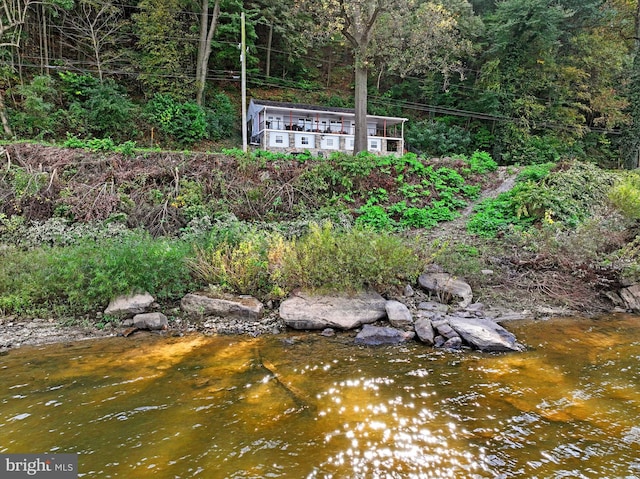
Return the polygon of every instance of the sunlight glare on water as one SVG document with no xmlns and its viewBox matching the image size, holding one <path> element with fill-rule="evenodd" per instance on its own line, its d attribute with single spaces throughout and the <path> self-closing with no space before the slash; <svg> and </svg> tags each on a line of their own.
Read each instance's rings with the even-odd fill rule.
<svg viewBox="0 0 640 479">
<path fill-rule="evenodd" d="M 310 333 L 247 339 L 232 337 L 163 338 L 144 335 L 12 351 L 0 357 L 0 453 L 56 452 L 79 453 L 80 476 L 90 478 L 367 478 L 640 478 L 640 373 L 640 319 L 628 315 L 596 320 L 557 320 L 508 324 L 529 350 L 521 354 L 445 353 L 415 343 L 400 347 L 366 348 L 355 346 L 348 335 L 326 338 Z"/>
</svg>

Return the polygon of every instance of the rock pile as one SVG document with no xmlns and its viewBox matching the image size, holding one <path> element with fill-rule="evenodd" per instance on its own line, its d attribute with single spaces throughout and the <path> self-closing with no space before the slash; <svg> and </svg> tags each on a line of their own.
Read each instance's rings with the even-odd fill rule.
<svg viewBox="0 0 640 479">
<path fill-rule="evenodd" d="M 337 330 L 359 330 L 355 340 L 356 344 L 367 345 L 398 344 L 417 338 L 422 343 L 439 348 L 454 349 L 469 347 L 483 351 L 521 351 L 525 348 L 517 342 L 516 338 L 485 313 L 483 305 L 472 302 L 473 294 L 468 284 L 441 271 L 425 272 L 419 279 L 419 286 L 438 301 L 419 301 L 411 287 L 404 288 L 405 297 L 388 300 L 373 290 L 351 295 L 344 294 L 318 295 L 303 291 L 298 291 L 282 302 L 276 314 L 265 314 L 264 304 L 250 296 L 239 296 L 214 293 L 208 291 L 188 294 L 181 300 L 180 308 L 187 318 L 199 322 L 198 331 L 221 334 L 251 334 L 278 333 L 287 327 L 299 330 L 317 330 L 330 337 Z M 123 324 L 134 329 L 160 330 L 169 328 L 167 317 L 159 312 L 147 312 L 155 303 L 149 294 L 115 298 L 104 313 L 128 318 Z M 447 305 L 448 300 L 454 302 L 455 306 Z"/>
</svg>

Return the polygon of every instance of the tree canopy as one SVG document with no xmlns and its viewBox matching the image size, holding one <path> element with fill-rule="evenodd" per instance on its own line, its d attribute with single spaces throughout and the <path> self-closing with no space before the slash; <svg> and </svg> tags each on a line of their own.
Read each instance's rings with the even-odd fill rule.
<svg viewBox="0 0 640 479">
<path fill-rule="evenodd" d="M 169 95 L 175 105 L 194 102 L 212 130 L 187 138 L 220 138 L 219 124 L 229 125 L 229 112 L 239 108 L 239 15 L 244 11 L 248 20 L 249 95 L 280 100 L 356 108 L 355 152 L 367 149 L 366 114 L 404 115 L 426 129 L 414 138 L 424 138 L 428 131 L 440 131 L 455 136 L 462 130 L 469 139 L 460 148 L 488 150 L 503 163 L 537 162 L 564 156 L 590 157 L 611 167 L 620 165 L 640 148 L 636 144 L 638 88 L 638 1 L 632 0 L 298 0 L 288 3 L 271 0 L 126 0 L 114 3 L 109 0 L 4 0 L 0 16 L 0 113 L 5 137 L 65 138 L 67 134 L 85 135 L 92 131 L 109 137 L 108 129 L 87 125 L 90 116 L 75 98 L 61 94 L 69 85 L 68 73 L 95 78 L 105 86 L 93 85 L 94 102 L 109 102 L 109 95 L 131 115 L 131 140 L 172 142 L 171 134 L 164 139 L 146 104 L 158 95 Z M 42 118 L 54 118 L 46 128 L 38 129 Z M 421 142 L 408 142 L 409 149 L 421 150 Z"/>
</svg>

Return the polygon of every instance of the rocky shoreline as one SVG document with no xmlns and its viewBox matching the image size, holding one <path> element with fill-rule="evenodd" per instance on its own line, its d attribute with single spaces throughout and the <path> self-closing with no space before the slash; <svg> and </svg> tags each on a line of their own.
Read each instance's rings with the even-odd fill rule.
<svg viewBox="0 0 640 479">
<path fill-rule="evenodd" d="M 411 340 L 421 341 L 429 346 L 448 349 L 471 348 L 485 350 L 523 350 L 520 346 L 493 349 L 468 343 L 459 323 L 472 320 L 476 329 L 485 325 L 502 325 L 514 320 L 537 319 L 560 316 L 585 316 L 580 313 L 562 308 L 540 306 L 534 310 L 522 310 L 490 306 L 471 302 L 472 293 L 467 284 L 460 284 L 436 271 L 429 277 L 421 277 L 420 288 L 415 290 L 409 285 L 396 297 L 384 298 L 374 293 L 378 311 L 368 319 L 344 324 L 338 321 L 350 315 L 336 310 L 320 311 L 320 316 L 336 318 L 337 323 L 313 323 L 318 315 L 299 302 L 306 301 L 304 293 L 296 293 L 282 303 L 263 305 L 253 298 L 205 293 L 186 295 L 180 304 L 158 304 L 148 294 L 115 299 L 105 311 L 69 325 L 50 319 L 26 319 L 11 317 L 0 317 L 0 353 L 24 346 L 34 346 L 136 334 L 150 334 L 175 337 L 191 334 L 257 336 L 267 334 L 281 334 L 287 331 L 304 330 L 327 336 L 339 334 L 355 338 L 354 343 L 367 345 L 396 343 Z M 345 303 L 350 309 L 358 311 L 357 318 L 363 318 L 362 310 L 367 308 L 356 302 L 354 296 L 344 295 Z M 335 296 L 319 297 L 320 304 L 336 304 Z M 122 307 L 117 301 L 127 301 L 131 303 Z M 518 344 L 514 338 L 508 338 L 514 345 Z M 509 333 L 499 333 L 506 337 Z"/>
</svg>

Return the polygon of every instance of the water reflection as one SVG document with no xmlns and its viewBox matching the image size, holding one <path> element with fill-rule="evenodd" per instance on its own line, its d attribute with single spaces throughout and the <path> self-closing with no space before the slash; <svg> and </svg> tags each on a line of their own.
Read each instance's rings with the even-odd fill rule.
<svg viewBox="0 0 640 479">
<path fill-rule="evenodd" d="M 456 354 L 436 352 L 416 344 L 397 348 L 357 348 L 341 337 L 331 339 L 310 335 L 250 339 L 193 337 L 178 339 L 138 337 L 14 351 L 0 358 L 0 452 L 79 452 L 81 477 L 334 478 L 483 478 L 640 477 L 640 400 L 638 364 L 640 357 L 640 325 L 637 318 L 622 316 L 600 320 L 563 320 L 509 325 L 530 349 L 524 354 L 489 355 L 471 352 Z"/>
</svg>

